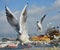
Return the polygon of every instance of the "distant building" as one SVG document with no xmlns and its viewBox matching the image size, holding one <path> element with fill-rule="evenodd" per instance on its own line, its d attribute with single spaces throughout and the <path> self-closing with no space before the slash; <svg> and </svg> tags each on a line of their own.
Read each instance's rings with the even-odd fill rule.
<svg viewBox="0 0 60 50">
<path fill-rule="evenodd" d="M 4 42 L 9 40 L 9 38 L 2 38 L 2 42 L 3 40 Z"/>
</svg>

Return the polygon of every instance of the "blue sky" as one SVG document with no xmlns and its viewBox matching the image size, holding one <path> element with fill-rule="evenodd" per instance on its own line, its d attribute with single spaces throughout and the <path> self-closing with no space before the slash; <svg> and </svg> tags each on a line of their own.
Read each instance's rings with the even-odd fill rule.
<svg viewBox="0 0 60 50">
<path fill-rule="evenodd" d="M 5 5 L 9 6 L 12 10 L 16 9 L 17 10 L 22 9 L 26 3 L 27 1 L 29 4 L 29 6 L 34 5 L 36 5 L 40 7 L 41 6 L 49 6 L 56 0 L 0 0 L 0 7 L 1 5 L 0 10 L 3 10 Z"/>
<path fill-rule="evenodd" d="M 42 16 L 45 14 L 47 14 L 46 18 L 44 19 L 42 27 L 43 26 L 43 30 L 45 30 L 48 27 L 47 24 L 52 23 L 50 25 L 58 26 L 57 25 L 60 26 L 60 22 L 59 22 L 60 21 L 60 13 L 58 11 L 60 11 L 60 0 L 0 0 L 0 34 L 7 34 L 8 35 L 8 34 L 11 34 L 11 35 L 14 34 L 16 36 L 17 35 L 17 32 L 10 26 L 9 23 L 7 22 L 7 20 L 6 20 L 6 15 L 5 15 L 5 5 L 8 6 L 10 9 L 16 16 L 18 18 L 19 21 L 19 16 L 20 16 L 20 14 L 24 6 L 25 6 L 25 4 L 28 2 L 28 11 L 27 12 L 28 12 L 27 27 L 28 27 L 28 33 L 32 35 L 35 35 L 35 34 L 38 35 L 41 34 L 40 32 L 37 32 L 37 26 L 36 26 L 36 21 L 41 19 Z M 43 34 L 43 33 L 42 34 Z"/>
</svg>

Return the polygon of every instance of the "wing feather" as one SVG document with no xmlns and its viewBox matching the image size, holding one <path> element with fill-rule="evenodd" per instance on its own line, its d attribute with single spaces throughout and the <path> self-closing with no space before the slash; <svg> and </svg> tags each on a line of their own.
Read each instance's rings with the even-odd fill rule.
<svg viewBox="0 0 60 50">
<path fill-rule="evenodd" d="M 8 7 L 5 7 L 6 15 L 8 23 L 18 32 L 19 32 L 19 23 L 12 12 L 10 10 Z"/>
<path fill-rule="evenodd" d="M 20 23 L 20 31 L 18 32 L 25 34 L 27 33 L 26 26 L 27 14 L 27 4 L 26 4 L 21 13 L 20 19 L 19 23 L 20 21 L 19 25 Z"/>
<path fill-rule="evenodd" d="M 46 16 L 46 13 L 41 19 L 41 24 Z"/>
</svg>

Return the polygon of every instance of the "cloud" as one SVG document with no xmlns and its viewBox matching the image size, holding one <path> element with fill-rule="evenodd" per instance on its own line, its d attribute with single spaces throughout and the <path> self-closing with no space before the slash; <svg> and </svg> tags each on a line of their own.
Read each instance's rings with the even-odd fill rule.
<svg viewBox="0 0 60 50">
<path fill-rule="evenodd" d="M 0 11 L 0 21 L 5 21 L 6 19 L 5 12 L 4 11 Z"/>
<path fill-rule="evenodd" d="M 50 12 L 55 11 L 59 9 L 60 11 L 60 0 L 56 0 L 53 2 L 54 3 L 50 5 L 52 6 L 48 8 L 48 12 Z"/>
<path fill-rule="evenodd" d="M 60 0 L 56 0 L 53 5 L 53 7 L 60 7 Z"/>
<path fill-rule="evenodd" d="M 19 21 L 20 17 L 21 11 L 17 11 L 19 10 L 13 12 L 13 13 Z"/>
<path fill-rule="evenodd" d="M 50 21 L 53 21 L 54 20 L 54 21 L 57 21 L 60 20 L 60 13 L 59 12 L 60 11 L 60 0 L 55 0 L 54 3 L 51 5 L 51 7 L 50 6 L 48 10 L 49 12 L 53 12 L 53 11 L 56 12 L 57 14 L 55 14 L 51 18 Z M 56 12 L 57 11 L 57 12 Z"/>
<path fill-rule="evenodd" d="M 33 19 L 34 20 L 33 18 L 34 18 L 33 16 L 35 16 L 35 18 L 39 18 L 40 19 L 39 16 L 42 16 L 47 13 L 48 16 L 50 13 L 52 13 L 52 12 L 56 12 L 56 10 L 60 10 L 60 0 L 55 0 L 51 5 L 50 7 L 42 6 L 40 8 L 39 6 L 33 5 L 30 7 L 30 9 L 28 10 L 28 14 L 30 14 L 30 17 L 33 17 L 31 20 Z M 57 14 L 55 16 L 53 15 L 53 18 L 51 17 L 50 19 L 48 19 L 49 21 L 50 19 L 52 20 L 52 19 L 55 18 L 55 20 L 59 19 L 59 17 L 57 17 Z M 50 16 L 52 16 L 51 14 Z M 41 15 L 41 14 L 43 14 Z M 38 16 L 38 17 L 37 17 Z"/>
<path fill-rule="evenodd" d="M 5 34 L 9 33 L 7 34 L 12 33 L 16 34 L 16 32 L 14 30 L 7 21 L 5 11 L 1 11 L 0 14 L 0 34 L 3 33 L 7 33 Z"/>
<path fill-rule="evenodd" d="M 35 5 L 32 5 L 28 12 L 30 14 L 41 14 L 45 12 L 46 11 L 46 7 L 42 6 L 43 7 L 39 7 Z"/>
<path fill-rule="evenodd" d="M 55 21 L 60 20 L 60 13 L 57 14 L 51 17 L 53 18 L 49 19 L 52 21 L 53 19 Z"/>
<path fill-rule="evenodd" d="M 28 15 L 28 21 L 27 21 L 28 23 L 27 24 L 28 24 L 28 31 L 29 31 L 29 33 L 31 33 L 31 34 L 36 34 L 37 33 L 37 34 L 41 34 L 37 32 L 37 26 L 36 26 L 36 22 L 37 20 L 40 20 L 41 17 L 47 12 L 49 13 L 49 12 L 55 11 L 56 10 L 60 8 L 60 0 L 55 0 L 55 2 L 50 7 L 42 6 L 40 7 L 36 5 L 33 5 L 30 8 L 28 8 L 28 13 L 29 15 Z M 6 19 L 5 12 L 4 11 L 3 12 L 0 12 L 1 15 L 0 16 L 1 19 L 3 19 L 3 20 L 0 20 L 0 28 L 2 28 L 2 30 L 0 30 L 2 33 L 12 33 L 13 32 L 14 33 L 15 31 L 13 29 L 8 23 Z M 50 15 L 51 17 L 47 17 L 45 18 L 46 19 L 46 21 L 45 20 L 43 24 L 45 24 L 46 25 L 46 23 L 49 23 L 50 21 L 54 21 L 54 22 L 60 19 L 60 14 L 55 14 L 52 16 L 52 15 Z M 21 11 L 15 11 L 13 12 L 17 18 L 19 19 Z M 47 21 L 47 20 L 50 20 L 50 21 Z M 47 9 L 49 10 L 47 11 Z M 2 25 L 1 23 L 3 23 Z M 47 15 L 49 16 L 48 14 Z M 48 11 L 49 11 L 49 12 Z M 4 13 L 3 13 L 4 12 Z M 46 21 L 47 21 L 47 22 Z M 46 26 L 45 26 L 46 27 Z M 13 31 L 14 31 L 14 32 Z"/>
<path fill-rule="evenodd" d="M 42 6 L 41 7 L 34 5 L 31 6 L 28 11 L 28 14 L 38 14 L 47 13 L 58 10 L 59 8 L 60 10 L 60 0 L 55 0 L 51 5 L 50 7 Z"/>
</svg>

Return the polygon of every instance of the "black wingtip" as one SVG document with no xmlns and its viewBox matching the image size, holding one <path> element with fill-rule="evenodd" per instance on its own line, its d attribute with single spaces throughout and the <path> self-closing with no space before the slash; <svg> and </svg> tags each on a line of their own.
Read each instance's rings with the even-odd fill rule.
<svg viewBox="0 0 60 50">
<path fill-rule="evenodd" d="M 5 4 L 5 8 L 6 10 L 6 6 Z"/>
<path fill-rule="evenodd" d="M 43 15 L 46 16 L 46 15 L 47 14 Z"/>
<path fill-rule="evenodd" d="M 39 22 L 38 20 L 37 23 Z"/>
<path fill-rule="evenodd" d="M 5 4 L 5 9 L 7 12 L 7 6 Z"/>
<path fill-rule="evenodd" d="M 28 2 L 27 3 L 28 5 Z"/>
</svg>

